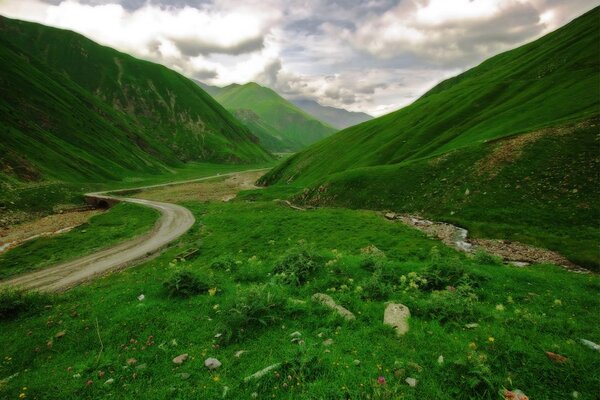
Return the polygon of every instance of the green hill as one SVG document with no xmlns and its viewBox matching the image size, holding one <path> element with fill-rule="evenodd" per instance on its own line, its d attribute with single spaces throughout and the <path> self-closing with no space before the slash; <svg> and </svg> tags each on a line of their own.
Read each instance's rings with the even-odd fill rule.
<svg viewBox="0 0 600 400">
<path fill-rule="evenodd" d="M 0 93 L 0 130 L 2 134 L 0 144 L 0 178 L 6 182 L 20 182 L 44 179 L 80 182 L 118 180 L 133 173 L 159 173 L 189 161 L 204 161 L 226 163 L 248 163 L 268 160 L 272 157 L 259 145 L 254 135 L 193 82 L 166 67 L 137 59 L 96 43 L 78 34 L 37 24 L 0 17 Z"/>
<path fill-rule="evenodd" d="M 336 129 L 320 121 L 285 99 L 272 90 L 252 82 L 242 85 L 234 84 L 221 88 L 199 84 L 221 104 L 236 115 L 259 139 L 261 144 L 271 151 L 282 152 L 297 151 L 334 133 Z"/>
<path fill-rule="evenodd" d="M 301 98 L 301 99 L 290 100 L 291 102 L 309 114 L 314 116 L 319 119 L 338 129 L 344 129 L 361 123 L 373 119 L 374 117 L 366 113 L 349 111 L 342 109 L 329 106 L 324 106 L 313 100 Z"/>
<path fill-rule="evenodd" d="M 560 251 L 572 260 L 596 268 L 600 262 L 599 206 L 598 157 L 600 148 L 597 140 L 600 109 L 600 51 L 600 8 L 596 8 L 560 29 L 524 46 L 501 54 L 462 74 L 441 83 L 406 108 L 340 132 L 295 155 L 270 172 L 262 181 L 266 184 L 288 184 L 304 190 L 296 199 L 308 202 L 415 212 L 467 226 L 474 235 L 514 239 Z"/>
</svg>

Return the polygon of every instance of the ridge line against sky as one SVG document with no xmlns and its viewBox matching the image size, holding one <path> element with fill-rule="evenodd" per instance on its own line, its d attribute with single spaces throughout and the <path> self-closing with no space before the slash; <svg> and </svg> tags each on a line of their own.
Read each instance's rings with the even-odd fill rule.
<svg viewBox="0 0 600 400">
<path fill-rule="evenodd" d="M 377 116 L 388 113 L 409 104 L 438 82 L 463 71 L 498 53 L 535 39 L 557 28 L 598 5 L 599 1 L 537 0 L 307 0 L 303 1 L 261 0 L 0 0 L 0 14 L 11 17 L 76 31 L 100 43 L 148 60 L 163 64 L 189 77 L 216 86 L 254 81 L 270 87 L 288 99 L 303 98 L 315 100 L 323 105 L 364 112 Z"/>
</svg>

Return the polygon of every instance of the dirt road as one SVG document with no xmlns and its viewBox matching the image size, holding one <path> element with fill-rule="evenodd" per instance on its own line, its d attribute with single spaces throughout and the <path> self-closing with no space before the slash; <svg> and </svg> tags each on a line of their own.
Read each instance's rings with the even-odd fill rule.
<svg viewBox="0 0 600 400">
<path fill-rule="evenodd" d="M 128 197 L 124 198 L 110 195 L 105 192 L 98 192 L 85 195 L 92 198 L 122 201 L 143 205 L 157 210 L 162 214 L 152 230 L 144 235 L 79 259 L 22 275 L 11 279 L 0 282 L 0 288 L 7 287 L 14 287 L 49 292 L 66 290 L 78 284 L 108 272 L 128 267 L 157 254 L 171 242 L 179 237 L 189 230 L 196 220 L 189 210 L 181 206 L 169 203 Z M 209 180 L 215 178 L 233 176 L 239 173 L 236 172 L 185 181 L 110 192 L 114 194 L 176 185 Z"/>
</svg>

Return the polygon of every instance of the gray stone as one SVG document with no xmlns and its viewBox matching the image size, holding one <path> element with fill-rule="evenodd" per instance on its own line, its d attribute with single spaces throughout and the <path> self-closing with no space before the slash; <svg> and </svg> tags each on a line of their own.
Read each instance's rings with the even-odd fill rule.
<svg viewBox="0 0 600 400">
<path fill-rule="evenodd" d="M 404 335 L 409 329 L 408 319 L 410 318 L 410 310 L 405 305 L 397 303 L 391 303 L 387 305 L 384 314 L 384 324 L 394 327 L 398 336 Z"/>
<path fill-rule="evenodd" d="M 312 296 L 313 300 L 320 303 L 325 306 L 335 311 L 347 320 L 354 320 L 355 318 L 354 314 L 345 308 L 339 305 L 329 296 L 321 293 L 317 293 Z"/>
<path fill-rule="evenodd" d="M 204 362 L 205 367 L 209 369 L 209 370 L 213 370 L 218 368 L 222 365 L 220 361 L 218 359 L 214 358 L 207 358 Z"/>
<path fill-rule="evenodd" d="M 277 368 L 281 365 L 280 363 L 276 363 L 269 366 L 251 375 L 244 378 L 244 382 L 248 382 L 253 380 L 257 380 L 261 378 L 271 371 Z"/>
<path fill-rule="evenodd" d="M 405 381 L 409 386 L 414 387 L 416 386 L 418 381 L 414 378 L 410 377 L 407 377 Z"/>
<path fill-rule="evenodd" d="M 178 356 L 173 359 L 172 362 L 176 364 L 181 364 L 188 359 L 188 354 L 186 353 Z"/>
</svg>

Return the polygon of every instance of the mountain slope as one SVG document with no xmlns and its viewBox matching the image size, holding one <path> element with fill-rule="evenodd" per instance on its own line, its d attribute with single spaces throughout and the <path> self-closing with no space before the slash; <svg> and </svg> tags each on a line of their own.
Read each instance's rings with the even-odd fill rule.
<svg viewBox="0 0 600 400">
<path fill-rule="evenodd" d="M 323 123 L 280 96 L 272 90 L 251 82 L 243 85 L 234 84 L 221 88 L 201 84 L 217 101 L 240 118 L 260 140 L 261 144 L 272 151 L 297 151 L 334 133 L 337 130 Z"/>
<path fill-rule="evenodd" d="M 323 106 L 314 100 L 306 99 L 298 99 L 294 100 L 291 100 L 291 102 L 309 114 L 321 120 L 338 129 L 344 129 L 361 123 L 373 119 L 372 115 L 360 112 L 353 112 L 329 106 Z"/>
<path fill-rule="evenodd" d="M 298 198 L 308 202 L 419 212 L 467 226 L 477 235 L 511 238 L 561 251 L 573 260 L 586 265 L 598 266 L 600 261 L 598 224 L 600 212 L 597 200 L 600 196 L 597 169 L 599 147 L 596 139 L 600 99 L 600 53 L 596 50 L 600 39 L 600 9 L 596 8 L 562 28 L 534 42 L 494 57 L 464 73 L 441 83 L 411 105 L 393 113 L 345 130 L 288 159 L 264 178 L 263 184 L 290 183 L 308 189 Z M 481 170 L 493 172 L 481 175 Z"/>
<path fill-rule="evenodd" d="M 101 46 L 78 34 L 37 24 L 0 17 L 0 53 L 3 61 L 0 65 L 0 126 L 2 130 L 0 172 L 5 178 L 26 181 L 48 178 L 72 181 L 93 181 L 116 180 L 132 172 L 160 172 L 186 161 L 197 160 L 232 163 L 269 160 L 271 156 L 256 143 L 257 139 L 228 112 L 191 81 L 166 67 L 137 59 L 107 47 Z"/>
</svg>

